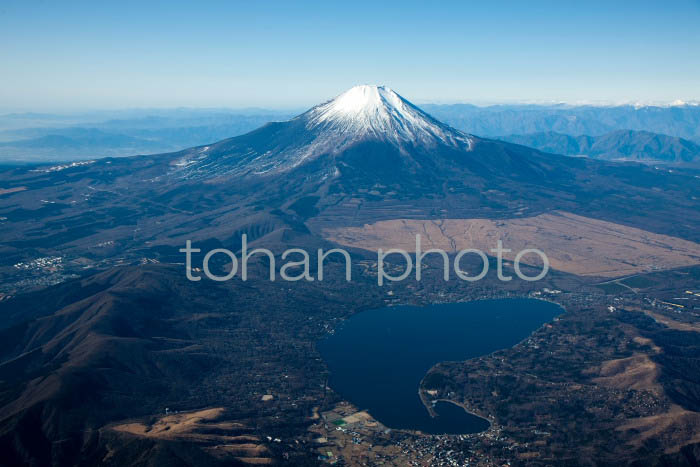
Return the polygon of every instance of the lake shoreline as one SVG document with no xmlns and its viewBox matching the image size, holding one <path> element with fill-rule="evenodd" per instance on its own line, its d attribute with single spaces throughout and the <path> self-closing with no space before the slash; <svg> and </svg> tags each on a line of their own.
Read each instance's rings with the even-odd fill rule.
<svg viewBox="0 0 700 467">
<path fill-rule="evenodd" d="M 408 305 L 386 307 L 356 314 L 345 320 L 334 332 L 318 343 L 318 349 L 330 371 L 329 386 L 343 398 L 359 408 L 366 410 L 381 423 L 392 429 L 433 434 L 472 434 L 486 431 L 494 424 L 491 417 L 439 393 L 429 394 L 423 386 L 426 376 L 441 363 L 466 361 L 519 345 L 549 322 L 567 311 L 558 303 L 534 297 L 509 297 L 431 304 L 422 306 Z"/>
<path fill-rule="evenodd" d="M 428 390 L 423 388 L 423 381 L 434 368 L 441 364 L 451 362 L 449 361 L 437 362 L 426 373 L 419 385 L 418 393 L 421 401 L 432 418 L 439 416 L 434 410 L 432 401 L 440 402 L 439 401 L 452 403 L 461 407 L 468 413 L 472 415 L 483 419 L 489 422 L 489 429 L 495 424 L 493 417 L 476 411 L 476 409 L 469 408 L 463 403 L 445 398 L 429 400 L 426 395 Z M 562 310 L 562 314 L 566 313 L 566 308 L 558 302 L 539 297 L 531 297 L 512 297 L 533 300 L 538 300 L 559 306 Z M 525 338 L 511 347 L 511 349 L 517 347 L 530 338 L 543 327 L 546 323 L 544 323 L 533 331 Z M 477 358 L 486 357 L 504 349 L 500 349 L 493 352 L 461 361 L 464 362 Z M 490 299 L 478 299 L 464 302 L 452 302 L 455 303 L 466 303 L 477 302 Z M 459 361 L 450 361 L 453 362 L 461 362 Z"/>
</svg>

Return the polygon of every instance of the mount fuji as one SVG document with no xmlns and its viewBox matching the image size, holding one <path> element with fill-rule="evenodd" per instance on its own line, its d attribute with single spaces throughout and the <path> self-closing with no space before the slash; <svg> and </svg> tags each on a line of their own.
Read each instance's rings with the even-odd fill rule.
<svg viewBox="0 0 700 467">
<path fill-rule="evenodd" d="M 206 181 L 213 184 L 235 185 L 268 198 L 293 200 L 301 196 L 321 194 L 320 207 L 337 204 L 338 199 L 327 196 L 369 193 L 377 193 L 384 198 L 401 197 L 418 197 L 428 194 L 469 192 L 473 195 L 496 187 L 499 179 L 518 180 L 526 184 L 536 179 L 563 182 L 571 177 L 570 170 L 552 170 L 552 158 L 530 148 L 469 135 L 438 121 L 386 86 L 360 85 L 287 121 L 270 123 L 248 134 L 165 156 L 170 162 L 166 176 L 174 183 L 185 181 Z"/>
<path fill-rule="evenodd" d="M 278 231 L 317 235 L 326 227 L 359 225 L 387 219 L 492 218 L 526 217 L 557 209 L 695 240 L 700 237 L 687 216 L 695 216 L 691 201 L 698 195 L 696 179 L 679 174 L 663 174 L 653 168 L 547 154 L 528 147 L 463 133 L 435 119 L 386 86 L 356 86 L 288 121 L 269 123 L 245 135 L 169 154 L 100 159 L 50 167 L 17 167 L 0 171 L 0 187 L 8 194 L 0 198 L 0 231 L 5 240 L 4 255 L 14 264 L 25 260 L 26 247 L 39 247 L 45 255 L 70 251 L 78 254 L 96 244 L 116 244 L 126 250 L 180 245 L 184 239 L 236 242 L 244 232 L 249 239 L 262 238 Z"/>
<path fill-rule="evenodd" d="M 352 88 L 333 99 L 317 106 L 289 121 L 272 123 L 241 137 L 234 138 L 186 152 L 176 164 L 189 177 L 233 174 L 238 175 L 256 175 L 282 173 L 324 157 L 332 158 L 355 145 L 368 142 L 383 143 L 408 156 L 412 151 L 422 147 L 432 149 L 443 147 L 463 151 L 471 150 L 473 138 L 436 120 L 387 87 L 380 86 L 361 85 Z"/>
</svg>

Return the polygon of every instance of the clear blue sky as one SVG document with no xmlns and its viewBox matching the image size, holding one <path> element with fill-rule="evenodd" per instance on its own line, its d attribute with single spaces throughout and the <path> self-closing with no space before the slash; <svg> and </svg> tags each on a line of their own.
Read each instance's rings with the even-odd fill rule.
<svg viewBox="0 0 700 467">
<path fill-rule="evenodd" d="M 573 2 L 566 1 L 412 2 L 276 2 L 150 2 L 147 6 L 137 2 L 2 0 L 0 4 L 0 109 L 31 110 L 142 107 L 301 107 L 324 100 L 357 83 L 386 84 L 415 102 L 578 101 L 663 101 L 700 99 L 700 0 Z"/>
</svg>

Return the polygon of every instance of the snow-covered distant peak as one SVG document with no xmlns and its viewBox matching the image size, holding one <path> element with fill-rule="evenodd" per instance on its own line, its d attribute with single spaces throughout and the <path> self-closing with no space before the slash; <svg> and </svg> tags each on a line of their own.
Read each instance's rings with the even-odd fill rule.
<svg viewBox="0 0 700 467">
<path fill-rule="evenodd" d="M 307 119 L 307 129 L 334 133 L 354 139 L 370 136 L 395 142 L 408 142 L 428 144 L 440 142 L 449 144 L 468 143 L 468 136 L 439 122 L 410 103 L 388 87 L 372 85 L 359 85 L 348 90 L 331 100 L 315 107 L 300 117 Z"/>
</svg>

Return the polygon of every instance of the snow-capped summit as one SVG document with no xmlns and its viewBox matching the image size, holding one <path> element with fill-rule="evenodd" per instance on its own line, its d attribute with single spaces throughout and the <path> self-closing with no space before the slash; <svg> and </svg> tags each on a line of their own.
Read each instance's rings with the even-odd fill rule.
<svg viewBox="0 0 700 467">
<path fill-rule="evenodd" d="M 253 132 L 204 147 L 196 148 L 183 152 L 172 164 L 174 171 L 187 177 L 234 176 L 282 173 L 315 161 L 314 170 L 319 170 L 320 177 L 334 177 L 340 172 L 338 167 L 349 163 L 337 159 L 348 150 L 359 151 L 364 165 L 370 162 L 373 153 L 382 152 L 382 160 L 388 161 L 387 154 L 400 154 L 406 164 L 419 165 L 412 157 L 419 152 L 429 158 L 447 150 L 463 154 L 472 150 L 475 138 L 438 121 L 387 87 L 371 85 L 356 86 L 288 121 L 270 123 Z M 369 145 L 374 145 L 370 152 Z"/>
<path fill-rule="evenodd" d="M 331 100 L 315 107 L 297 118 L 306 120 L 308 130 L 318 130 L 348 136 L 354 139 L 364 138 L 368 136 L 395 142 L 407 142 L 429 144 L 439 142 L 453 145 L 468 142 L 468 136 L 437 121 L 403 98 L 387 86 L 359 85 L 350 89 Z"/>
</svg>

